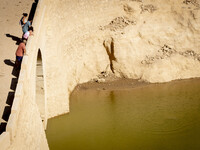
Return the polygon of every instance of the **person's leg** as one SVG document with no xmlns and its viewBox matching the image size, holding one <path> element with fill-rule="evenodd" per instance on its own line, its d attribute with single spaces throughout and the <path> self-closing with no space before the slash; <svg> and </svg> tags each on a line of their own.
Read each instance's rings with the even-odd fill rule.
<svg viewBox="0 0 200 150">
<path fill-rule="evenodd" d="M 16 59 L 14 68 L 18 70 L 20 70 L 21 66 L 22 58 L 24 58 L 20 56 L 16 56 Z"/>
</svg>

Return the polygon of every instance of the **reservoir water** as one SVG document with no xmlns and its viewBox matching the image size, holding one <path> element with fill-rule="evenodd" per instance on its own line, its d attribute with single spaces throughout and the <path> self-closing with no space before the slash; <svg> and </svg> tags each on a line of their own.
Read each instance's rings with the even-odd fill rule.
<svg viewBox="0 0 200 150">
<path fill-rule="evenodd" d="M 122 90 L 94 90 L 90 89 L 80 90 L 75 90 L 70 98 L 70 113 L 50 119 L 49 118 L 46 133 L 50 150 L 200 150 L 200 79 L 194 79 L 192 80 L 186 80 L 178 81 L 162 84 L 151 84 L 130 89 Z"/>
</svg>

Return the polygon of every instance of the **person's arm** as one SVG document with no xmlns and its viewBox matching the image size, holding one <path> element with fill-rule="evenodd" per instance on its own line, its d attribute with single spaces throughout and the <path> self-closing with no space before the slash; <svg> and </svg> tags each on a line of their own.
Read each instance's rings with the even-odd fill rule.
<svg viewBox="0 0 200 150">
<path fill-rule="evenodd" d="M 28 26 L 30 27 L 32 23 L 32 19 L 31 21 L 28 21 Z"/>
<path fill-rule="evenodd" d="M 23 24 L 27 23 L 26 22 L 26 18 L 24 16 L 22 20 Z"/>
<path fill-rule="evenodd" d="M 26 50 L 26 46 L 24 46 L 24 55 L 27 55 Z"/>
<path fill-rule="evenodd" d="M 30 36 L 35 34 L 31 31 L 30 34 Z"/>
<path fill-rule="evenodd" d="M 27 55 L 26 51 L 26 47 L 24 50 L 24 55 Z"/>
</svg>

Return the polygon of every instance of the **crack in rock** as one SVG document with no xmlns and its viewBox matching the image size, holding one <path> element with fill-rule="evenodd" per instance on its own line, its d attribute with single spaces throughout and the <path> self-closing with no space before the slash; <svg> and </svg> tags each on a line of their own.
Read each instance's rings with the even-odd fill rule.
<svg viewBox="0 0 200 150">
<path fill-rule="evenodd" d="M 114 40 L 112 37 L 106 40 L 104 40 L 103 44 L 109 57 L 110 63 L 110 68 L 113 73 L 114 73 L 114 70 L 112 61 L 117 61 L 115 56 L 114 53 Z"/>
</svg>

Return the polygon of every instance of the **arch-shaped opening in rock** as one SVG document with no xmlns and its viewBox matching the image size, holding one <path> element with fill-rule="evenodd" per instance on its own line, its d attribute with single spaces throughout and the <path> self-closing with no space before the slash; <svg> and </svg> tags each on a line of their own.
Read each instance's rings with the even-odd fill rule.
<svg viewBox="0 0 200 150">
<path fill-rule="evenodd" d="M 46 123 L 46 115 L 45 98 L 44 81 L 43 69 L 42 56 L 41 50 L 39 48 L 37 56 L 36 71 L 36 103 L 37 103 L 41 118 L 43 122 L 44 126 L 45 129 Z"/>
</svg>

